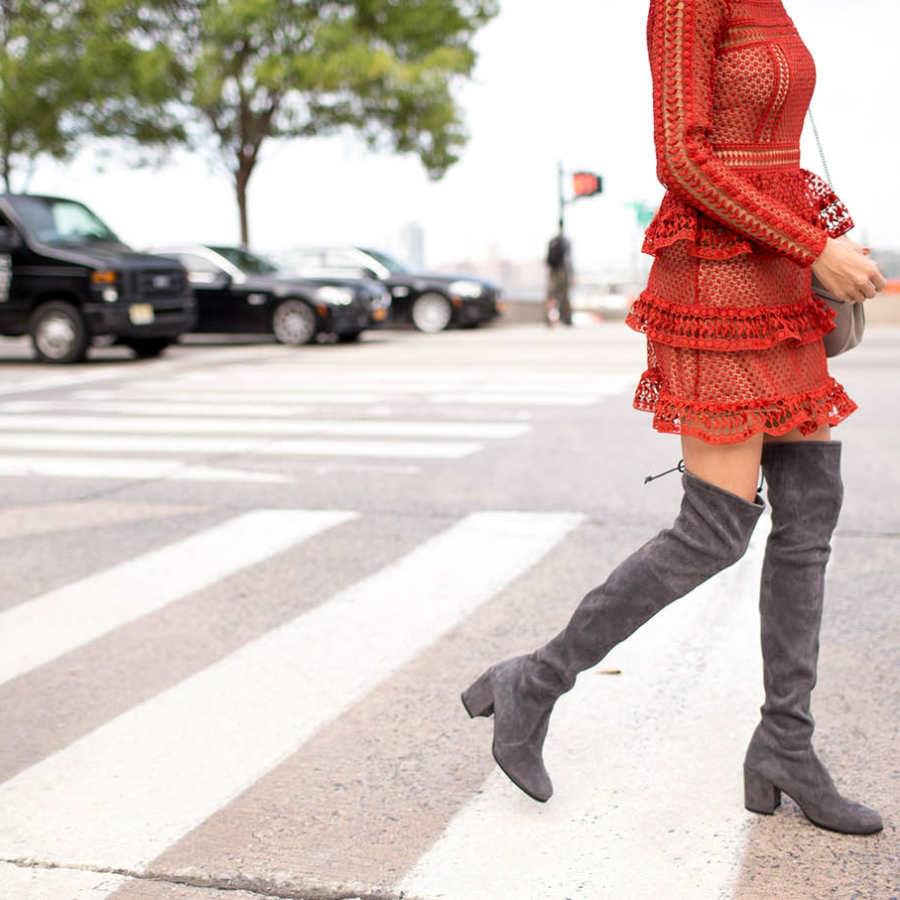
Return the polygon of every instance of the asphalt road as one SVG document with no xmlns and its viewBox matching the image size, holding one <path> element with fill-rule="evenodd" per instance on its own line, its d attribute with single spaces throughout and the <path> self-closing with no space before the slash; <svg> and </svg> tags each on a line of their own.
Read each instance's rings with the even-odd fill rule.
<svg viewBox="0 0 900 900">
<path fill-rule="evenodd" d="M 659 615 L 578 682 L 556 709 L 546 749 L 557 793 L 546 806 L 527 800 L 497 771 L 489 754 L 490 721 L 467 719 L 457 695 L 487 664 L 552 637 L 580 599 L 618 560 L 672 520 L 680 493 L 676 475 L 643 486 L 643 477 L 678 462 L 678 439 L 653 434 L 648 415 L 631 410 L 631 390 L 643 367 L 643 341 L 620 324 L 551 331 L 538 326 L 497 327 L 432 336 L 385 331 L 355 344 L 290 349 L 264 343 L 181 346 L 159 361 L 138 363 L 111 349 L 80 367 L 60 369 L 33 365 L 24 342 L 0 345 L 0 896 L 5 900 L 97 898 L 419 898 L 423 900 L 589 900 L 596 898 L 897 898 L 898 648 L 895 571 L 900 559 L 900 389 L 896 379 L 900 331 L 879 328 L 833 369 L 862 407 L 835 435 L 845 441 L 846 508 L 835 543 L 815 705 L 819 751 L 846 792 L 881 808 L 887 827 L 878 837 L 852 838 L 816 830 L 789 801 L 772 817 L 753 816 L 742 807 L 741 760 L 762 699 L 755 589 L 768 522 L 764 517 L 744 560 Z"/>
</svg>

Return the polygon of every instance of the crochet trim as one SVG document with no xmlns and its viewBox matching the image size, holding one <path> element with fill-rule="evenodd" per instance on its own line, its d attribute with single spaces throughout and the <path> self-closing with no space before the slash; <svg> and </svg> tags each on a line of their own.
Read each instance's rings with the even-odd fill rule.
<svg viewBox="0 0 900 900">
<path fill-rule="evenodd" d="M 811 296 L 808 300 L 781 306 L 732 307 L 698 306 L 675 303 L 656 296 L 645 290 L 634 303 L 625 320 L 629 327 L 660 343 L 676 347 L 715 350 L 763 350 L 785 341 L 794 341 L 798 346 L 818 340 L 834 328 L 836 316 L 832 308 Z"/>
<path fill-rule="evenodd" d="M 798 428 L 802 435 L 809 435 L 826 424 L 833 427 L 839 424 L 859 407 L 833 377 L 821 389 L 786 397 L 763 398 L 752 403 L 703 403 L 675 398 L 664 390 L 660 371 L 652 368 L 644 372 L 635 392 L 633 404 L 635 409 L 653 413 L 653 428 L 659 432 L 692 436 L 713 444 L 727 444 L 741 442 L 758 433 L 781 435 Z"/>
</svg>

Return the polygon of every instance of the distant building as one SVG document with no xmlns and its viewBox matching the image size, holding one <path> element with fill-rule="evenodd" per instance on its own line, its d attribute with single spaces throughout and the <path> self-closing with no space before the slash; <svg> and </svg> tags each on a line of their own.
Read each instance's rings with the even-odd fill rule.
<svg viewBox="0 0 900 900">
<path fill-rule="evenodd" d="M 401 252 L 405 260 L 415 269 L 425 270 L 425 233 L 423 227 L 418 222 L 411 222 L 402 227 L 400 234 Z"/>
</svg>

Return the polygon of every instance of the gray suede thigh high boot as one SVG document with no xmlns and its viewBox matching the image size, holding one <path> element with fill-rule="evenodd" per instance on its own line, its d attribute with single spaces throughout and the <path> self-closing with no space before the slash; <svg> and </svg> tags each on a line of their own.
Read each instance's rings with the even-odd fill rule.
<svg viewBox="0 0 900 900">
<path fill-rule="evenodd" d="M 883 825 L 877 812 L 842 797 L 812 747 L 814 720 L 810 711 L 811 693 L 816 683 L 820 624 L 822 619 L 825 568 L 830 555 L 830 541 L 844 497 L 840 469 L 841 443 L 812 441 L 766 444 L 762 457 L 773 524 L 765 552 L 760 595 L 761 631 L 765 694 L 762 717 L 752 737 L 744 762 L 746 809 L 771 815 L 779 804 L 782 791 L 790 796 L 815 825 L 842 833 L 865 834 L 880 831 Z"/>
<path fill-rule="evenodd" d="M 765 504 L 759 496 L 752 502 L 686 472 L 682 475 L 683 495 L 680 512 L 671 527 L 659 533 L 617 566 L 603 584 L 586 593 L 563 631 L 532 653 L 506 660 L 487 669 L 461 696 L 469 716 L 495 716 L 492 752 L 497 763 L 514 784 L 535 800 L 544 802 L 552 795 L 552 785 L 543 763 L 542 750 L 552 708 L 559 696 L 573 687 L 578 673 L 598 663 L 610 650 L 667 605 L 742 557 Z"/>
</svg>

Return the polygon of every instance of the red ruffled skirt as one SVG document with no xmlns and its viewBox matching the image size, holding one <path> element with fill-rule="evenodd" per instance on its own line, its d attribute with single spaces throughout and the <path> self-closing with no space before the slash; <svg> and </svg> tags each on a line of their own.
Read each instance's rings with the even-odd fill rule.
<svg viewBox="0 0 900 900">
<path fill-rule="evenodd" d="M 692 435 L 712 444 L 737 443 L 759 432 L 777 435 L 796 429 L 807 435 L 823 425 L 837 425 L 857 408 L 842 386 L 829 375 L 822 337 L 834 326 L 834 312 L 811 293 L 811 270 L 744 239 L 668 193 L 646 234 L 643 250 L 655 256 L 646 288 L 635 302 L 625 322 L 647 337 L 648 364 L 635 392 L 634 407 L 653 414 L 653 427 L 660 432 Z M 837 236 L 853 226 L 843 206 L 818 177 L 802 170 L 759 173 L 760 184 Z"/>
</svg>

